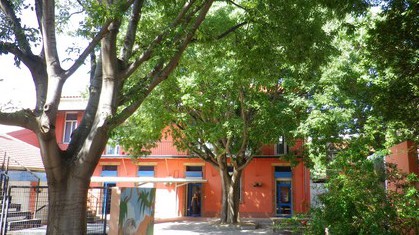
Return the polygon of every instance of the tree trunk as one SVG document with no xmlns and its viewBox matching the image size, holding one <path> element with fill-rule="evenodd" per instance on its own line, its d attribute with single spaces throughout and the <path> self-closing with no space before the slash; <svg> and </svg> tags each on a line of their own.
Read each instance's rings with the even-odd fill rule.
<svg viewBox="0 0 419 235">
<path fill-rule="evenodd" d="M 64 177 L 62 182 L 52 183 L 48 183 L 49 188 L 48 195 L 49 202 L 48 209 L 48 221 L 47 234 L 72 234 L 77 235 L 82 234 L 86 234 L 87 204 L 87 196 L 90 180 L 80 178 L 73 174 L 68 177 Z"/>
<path fill-rule="evenodd" d="M 239 221 L 239 216 L 240 194 L 240 180 L 242 171 L 233 170 L 233 173 L 230 177 L 227 167 L 223 169 L 220 168 L 220 172 L 222 187 L 222 205 L 221 209 L 220 218 L 222 224 L 237 224 Z"/>
</svg>

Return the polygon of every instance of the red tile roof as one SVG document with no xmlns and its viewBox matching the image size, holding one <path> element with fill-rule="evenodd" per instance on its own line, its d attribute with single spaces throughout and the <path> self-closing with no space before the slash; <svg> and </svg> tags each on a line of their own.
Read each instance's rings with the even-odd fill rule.
<svg viewBox="0 0 419 235">
<path fill-rule="evenodd" d="M 9 169 L 24 169 L 24 166 L 30 170 L 35 171 L 44 171 L 44 167 L 42 161 L 41 155 L 39 149 L 31 145 L 26 143 L 6 134 L 0 134 L 0 167 L 3 163 L 3 159 L 4 159 L 6 155 L 6 165 L 7 163 L 7 158 L 10 158 L 9 163 Z"/>
</svg>

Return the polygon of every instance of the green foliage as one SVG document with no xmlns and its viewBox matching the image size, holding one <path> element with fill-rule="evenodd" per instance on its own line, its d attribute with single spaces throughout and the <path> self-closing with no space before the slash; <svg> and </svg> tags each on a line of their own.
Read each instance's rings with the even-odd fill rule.
<svg viewBox="0 0 419 235">
<path fill-rule="evenodd" d="M 391 188 L 386 189 L 382 175 L 372 161 L 367 159 L 359 159 L 352 161 L 347 160 L 357 158 L 352 155 L 356 152 L 339 154 L 329 171 L 329 176 L 327 184 L 327 192 L 319 197 L 323 205 L 319 208 L 314 208 L 312 212 L 312 219 L 310 225 L 310 233 L 315 234 L 323 234 L 326 227 L 331 234 L 409 234 L 410 231 L 418 231 L 419 218 L 417 209 L 419 200 L 419 195 L 415 185 L 418 181 L 417 176 L 410 175 L 409 177 L 404 176 L 393 166 L 389 166 L 386 171 L 387 181 L 389 185 L 396 185 L 399 190 L 395 191 Z"/>
<path fill-rule="evenodd" d="M 384 49 L 376 50 L 372 38 L 385 41 L 384 37 L 380 37 L 374 22 L 378 25 L 384 24 L 383 17 L 389 13 L 383 12 L 378 15 L 371 12 L 360 17 L 349 16 L 339 21 L 331 22 L 327 27 L 332 31 L 338 32 L 334 40 L 335 50 L 328 63 L 322 67 L 320 79 L 310 84 L 305 102 L 300 102 L 308 111 L 307 118 L 300 125 L 297 132 L 301 135 L 309 138 L 306 147 L 308 154 L 316 166 L 328 164 L 328 153 L 327 144 L 335 147 L 346 148 L 348 143 L 354 141 L 369 146 L 369 151 L 366 155 L 391 146 L 407 139 L 418 140 L 417 109 L 417 96 L 416 87 L 419 82 L 412 81 L 417 77 L 416 66 L 407 67 L 404 73 L 412 75 L 407 81 L 405 75 L 393 73 L 390 65 L 384 65 L 382 56 L 388 56 L 387 61 L 392 61 L 392 56 L 386 53 Z M 405 20 L 412 24 L 411 20 Z"/>
<path fill-rule="evenodd" d="M 376 107 L 387 121 L 398 121 L 406 125 L 413 127 L 412 131 L 419 137 L 419 112 L 417 112 L 419 105 L 419 34 L 418 16 L 419 14 L 419 2 L 415 0 L 394 0 L 390 1 L 386 1 L 382 11 L 379 14 L 379 18 L 376 19 L 373 26 L 369 31 L 370 37 L 367 38 L 369 55 L 367 57 L 376 64 L 376 78 L 373 82 L 377 87 L 373 101 Z"/>
<path fill-rule="evenodd" d="M 153 93 L 135 117 L 117 132 L 122 144 L 139 153 L 149 147 L 153 147 L 152 142 L 159 139 L 158 128 L 162 128 L 171 122 L 179 126 L 171 130 L 179 138 L 178 148 L 187 149 L 192 146 L 187 142 L 200 140 L 215 145 L 222 139 L 233 138 L 231 142 L 237 146 L 231 148 L 234 152 L 240 147 L 245 128 L 249 135 L 248 149 L 256 153 L 261 144 L 275 142 L 279 135 L 286 134 L 290 143 L 295 135 L 291 132 L 305 115 L 305 97 L 310 86 L 318 77 L 320 67 L 334 50 L 331 46 L 332 32 L 323 29 L 335 15 L 328 9 L 323 6 L 327 3 L 314 1 L 309 3 L 305 1 L 291 2 L 285 1 L 279 4 L 275 1 L 241 1 L 239 6 L 221 3 L 215 5 L 197 34 L 195 43 L 187 51 L 174 76 L 178 81 L 166 81 L 164 87 Z M 180 131 L 179 125 L 188 127 L 188 134 L 175 132 Z M 248 120 L 242 118 L 240 109 L 250 114 Z M 184 139 L 189 137 L 189 141 L 179 141 Z"/>
<path fill-rule="evenodd" d="M 288 218 L 280 218 L 273 221 L 273 232 L 277 231 L 282 233 L 286 232 L 285 233 L 289 232 L 292 234 L 303 234 L 307 229 L 307 227 L 309 223 L 309 219 L 306 214 L 298 214 Z"/>
<path fill-rule="evenodd" d="M 353 157 L 342 154 L 338 158 L 333 168 L 329 170 L 329 177 L 327 185 L 327 192 L 320 197 L 320 200 L 323 204 L 321 208 L 315 208 L 312 215 L 312 221 L 310 225 L 311 233 L 318 234 L 323 234 L 326 227 L 331 234 L 392 234 L 389 227 L 396 213 L 387 199 L 384 186 L 374 169 L 373 163 L 367 160 L 347 161 L 348 157 Z"/>
<path fill-rule="evenodd" d="M 418 235 L 419 231 L 419 189 L 418 191 L 419 178 L 417 174 L 412 173 L 407 175 L 398 171 L 396 166 L 392 164 L 388 164 L 387 173 L 389 184 L 390 190 L 387 192 L 389 200 L 396 211 L 397 217 L 392 221 L 392 225 L 395 231 L 399 231 L 399 233 L 404 234 L 409 234 L 413 232 Z"/>
</svg>

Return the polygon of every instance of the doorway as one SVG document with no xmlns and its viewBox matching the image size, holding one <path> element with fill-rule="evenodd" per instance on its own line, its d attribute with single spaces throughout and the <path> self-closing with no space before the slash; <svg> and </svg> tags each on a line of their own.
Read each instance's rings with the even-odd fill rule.
<svg viewBox="0 0 419 235">
<path fill-rule="evenodd" d="M 277 205 L 277 209 L 276 214 L 279 216 L 290 217 L 292 214 L 292 195 L 291 184 L 291 180 L 277 180 L 276 186 L 277 192 L 277 200 L 276 198 Z"/>
<path fill-rule="evenodd" d="M 292 203 L 293 199 L 292 184 L 292 171 L 290 166 L 276 166 L 275 169 L 276 194 L 276 208 L 275 212 L 277 216 L 288 217 L 292 217 Z"/>
<path fill-rule="evenodd" d="M 187 203 L 186 201 L 187 209 L 186 207 L 187 212 L 187 216 L 199 217 L 201 216 L 202 194 L 202 184 L 200 183 L 191 183 L 187 185 L 187 199 L 186 197 Z"/>
<path fill-rule="evenodd" d="M 105 182 L 104 185 L 104 197 L 102 208 L 102 213 L 105 214 L 110 214 L 111 205 L 111 201 L 112 187 L 116 187 L 116 183 L 112 182 Z"/>
</svg>

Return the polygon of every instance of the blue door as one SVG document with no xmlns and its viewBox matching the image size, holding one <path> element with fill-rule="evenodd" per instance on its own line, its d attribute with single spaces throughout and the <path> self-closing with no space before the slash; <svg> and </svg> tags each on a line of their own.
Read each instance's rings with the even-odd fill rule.
<svg viewBox="0 0 419 235">
<path fill-rule="evenodd" d="M 187 208 L 187 216 L 200 217 L 201 215 L 201 192 L 202 184 L 200 183 L 191 183 L 187 185 L 187 204 L 186 202 Z"/>
<path fill-rule="evenodd" d="M 278 180 L 276 184 L 277 196 L 276 200 L 277 204 L 276 213 L 279 216 L 283 216 L 288 217 L 292 216 L 292 200 L 291 181 L 289 180 Z"/>
<path fill-rule="evenodd" d="M 105 214 L 109 214 L 110 212 L 111 199 L 112 187 L 115 187 L 116 185 L 116 183 L 112 182 L 105 182 L 104 185 L 104 198 L 102 206 L 102 213 Z"/>
</svg>

